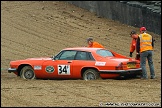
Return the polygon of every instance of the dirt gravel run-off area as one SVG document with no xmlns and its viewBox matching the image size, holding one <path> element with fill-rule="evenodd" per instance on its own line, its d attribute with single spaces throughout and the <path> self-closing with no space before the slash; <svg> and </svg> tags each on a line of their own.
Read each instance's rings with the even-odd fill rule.
<svg viewBox="0 0 162 108">
<path fill-rule="evenodd" d="M 142 80 L 138 78 L 124 79 L 120 80 L 114 79 L 102 79 L 90 81 L 80 80 L 82 79 L 72 80 L 45 80 L 39 79 L 29 80 L 25 80 L 18 77 L 13 73 L 8 73 L 6 69 L 8 69 L 10 61 L 15 60 L 38 57 L 51 56 L 56 54 L 64 48 L 68 47 L 87 46 L 86 39 L 91 36 L 98 42 L 108 49 L 112 50 L 125 56 L 129 56 L 129 51 L 131 39 L 129 35 L 132 30 L 136 30 L 139 34 L 139 28 L 137 28 L 123 24 L 117 21 L 99 17 L 94 13 L 88 11 L 62 1 L 1 1 L 1 107 L 84 107 L 91 106 L 89 107 L 110 106 L 130 106 L 128 105 L 144 107 L 145 106 L 161 107 L 161 36 L 148 31 L 155 39 L 155 43 L 153 59 L 155 69 L 156 79 L 152 79 Z M 148 77 L 150 77 L 148 62 L 146 65 Z M 133 58 L 135 58 L 135 51 L 133 54 Z"/>
</svg>

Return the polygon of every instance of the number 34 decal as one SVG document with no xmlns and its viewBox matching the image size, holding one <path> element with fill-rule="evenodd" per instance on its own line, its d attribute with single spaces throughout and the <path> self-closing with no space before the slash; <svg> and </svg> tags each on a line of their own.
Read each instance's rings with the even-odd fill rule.
<svg viewBox="0 0 162 108">
<path fill-rule="evenodd" d="M 58 65 L 58 74 L 61 75 L 70 75 L 70 65 Z"/>
</svg>

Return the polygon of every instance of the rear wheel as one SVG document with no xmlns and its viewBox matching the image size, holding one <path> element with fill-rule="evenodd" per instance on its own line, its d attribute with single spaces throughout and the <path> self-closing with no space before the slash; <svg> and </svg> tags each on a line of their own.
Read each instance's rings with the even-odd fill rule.
<svg viewBox="0 0 162 108">
<path fill-rule="evenodd" d="M 33 68 L 30 66 L 26 66 L 22 68 L 20 72 L 20 77 L 24 79 L 35 79 L 35 74 Z"/>
<path fill-rule="evenodd" d="M 83 80 L 95 80 L 100 78 L 100 76 L 98 72 L 96 70 L 92 69 L 90 69 L 86 70 L 83 74 Z"/>
</svg>

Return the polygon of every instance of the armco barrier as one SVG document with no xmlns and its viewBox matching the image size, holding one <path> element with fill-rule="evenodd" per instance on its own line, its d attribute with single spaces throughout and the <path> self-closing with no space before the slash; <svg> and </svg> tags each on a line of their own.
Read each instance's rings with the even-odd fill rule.
<svg viewBox="0 0 162 108">
<path fill-rule="evenodd" d="M 131 26 L 138 27 L 144 26 L 146 27 L 148 31 L 153 32 L 157 34 L 161 35 L 161 1 L 151 1 L 154 2 L 159 5 L 156 5 L 143 3 L 136 1 L 65 1 L 81 8 L 83 8 L 88 10 L 91 12 L 95 12 L 98 16 L 108 18 L 114 20 L 119 21 L 124 24 L 127 24 Z"/>
</svg>

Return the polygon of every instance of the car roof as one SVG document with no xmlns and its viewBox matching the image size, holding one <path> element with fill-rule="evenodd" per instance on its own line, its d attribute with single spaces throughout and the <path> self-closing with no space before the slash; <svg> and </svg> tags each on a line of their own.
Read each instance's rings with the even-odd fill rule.
<svg viewBox="0 0 162 108">
<path fill-rule="evenodd" d="M 103 48 L 95 48 L 83 47 L 74 47 L 70 48 L 66 48 L 62 50 L 74 50 L 87 51 L 95 51 L 99 49 L 105 49 Z"/>
</svg>

